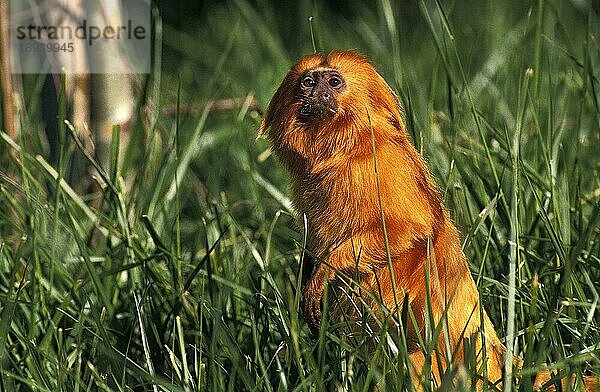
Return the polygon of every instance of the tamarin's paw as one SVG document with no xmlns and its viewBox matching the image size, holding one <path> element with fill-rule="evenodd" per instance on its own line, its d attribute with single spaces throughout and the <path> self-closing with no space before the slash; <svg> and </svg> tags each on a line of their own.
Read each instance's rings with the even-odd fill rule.
<svg viewBox="0 0 600 392">
<path fill-rule="evenodd" d="M 312 334 L 318 334 L 322 314 L 321 311 L 321 296 L 311 295 L 306 295 L 305 293 L 303 303 L 303 313 L 306 321 L 310 329 Z"/>
<path fill-rule="evenodd" d="M 322 314 L 322 300 L 324 288 L 325 274 L 323 266 L 319 266 L 309 281 L 307 282 L 302 291 L 303 303 L 303 310 L 304 316 L 310 328 L 312 333 L 317 334 L 320 326 Z"/>
</svg>

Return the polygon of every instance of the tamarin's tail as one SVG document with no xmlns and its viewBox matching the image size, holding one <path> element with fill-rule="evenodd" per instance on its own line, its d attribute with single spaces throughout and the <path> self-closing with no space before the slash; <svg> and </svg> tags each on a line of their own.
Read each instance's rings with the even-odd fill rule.
<svg viewBox="0 0 600 392">
<path fill-rule="evenodd" d="M 535 381 L 534 386 L 534 390 L 547 391 L 557 391 L 555 384 L 551 384 L 546 387 L 543 386 L 550 381 L 552 377 L 549 371 L 545 371 L 538 374 Z M 582 391 L 589 392 L 596 392 L 600 391 L 600 378 L 597 376 L 583 376 L 583 383 L 584 383 Z M 561 383 L 561 390 L 568 390 L 567 385 L 567 380 L 562 378 Z M 574 380 L 574 378 L 571 379 L 571 385 Z"/>
</svg>

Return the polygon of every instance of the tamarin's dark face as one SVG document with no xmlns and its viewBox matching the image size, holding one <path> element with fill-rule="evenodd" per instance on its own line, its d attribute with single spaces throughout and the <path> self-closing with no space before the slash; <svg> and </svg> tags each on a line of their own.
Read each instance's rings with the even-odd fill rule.
<svg viewBox="0 0 600 392">
<path fill-rule="evenodd" d="M 301 103 L 299 113 L 299 117 L 304 121 L 308 121 L 314 118 L 325 119 L 334 116 L 338 108 L 338 95 L 347 89 L 346 81 L 340 73 L 334 69 L 320 67 L 316 69 L 309 70 L 303 74 L 298 83 L 297 93 Z"/>
</svg>

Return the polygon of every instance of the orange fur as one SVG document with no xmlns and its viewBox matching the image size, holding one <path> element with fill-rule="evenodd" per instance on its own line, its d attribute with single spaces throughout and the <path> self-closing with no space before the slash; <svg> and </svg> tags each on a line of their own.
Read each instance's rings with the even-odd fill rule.
<svg viewBox="0 0 600 392">
<path fill-rule="evenodd" d="M 308 223 L 307 248 L 316 260 L 323 260 L 303 284 L 304 314 L 311 325 L 318 326 L 325 278 L 334 286 L 342 274 L 357 276 L 363 287 L 380 296 L 380 300 L 392 313 L 407 292 L 409 304 L 417 320 L 417 328 L 407 328 L 408 338 L 414 343 L 425 328 L 426 296 L 425 278 L 429 243 L 432 281 L 431 298 L 434 321 L 438 323 L 446 312 L 449 338 L 456 365 L 462 361 L 463 337 L 476 337 L 479 364 L 486 363 L 488 379 L 492 382 L 501 380 L 504 349 L 485 311 L 481 309 L 477 289 L 460 246 L 459 233 L 450 219 L 434 182 L 422 158 L 411 144 L 402 119 L 398 100 L 384 80 L 365 57 L 350 51 L 333 51 L 328 55 L 314 54 L 306 56 L 293 66 L 274 95 L 263 120 L 259 134 L 266 133 L 278 157 L 290 173 L 294 205 L 301 216 L 305 214 Z M 320 68 L 335 69 L 345 78 L 348 87 L 337 96 L 338 108 L 330 118 L 305 121 L 298 115 L 301 105 L 297 92 L 300 79 L 307 71 Z M 424 355 L 416 344 L 411 346 L 412 375 L 419 379 Z M 382 215 L 385 223 L 394 281 L 398 292 L 394 293 L 383 232 Z M 481 343 L 484 334 L 487 358 L 483 358 Z M 438 351 L 444 353 L 444 340 L 439 337 Z M 373 153 L 372 135 L 375 143 L 375 157 Z"/>
</svg>

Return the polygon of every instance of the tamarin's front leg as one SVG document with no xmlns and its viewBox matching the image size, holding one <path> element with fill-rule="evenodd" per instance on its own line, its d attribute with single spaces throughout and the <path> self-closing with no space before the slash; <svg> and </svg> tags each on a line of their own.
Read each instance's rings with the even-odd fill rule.
<svg viewBox="0 0 600 392">
<path fill-rule="evenodd" d="M 368 256 L 362 249 L 360 240 L 348 240 L 330 251 L 323 261 L 315 261 L 319 264 L 314 271 L 313 275 L 308 278 L 302 289 L 303 299 L 303 311 L 307 322 L 313 332 L 318 331 L 321 319 L 321 307 L 323 294 L 326 282 L 329 283 L 341 277 L 340 275 L 346 275 L 360 282 L 364 279 L 370 279 L 373 275 L 375 271 L 385 264 Z"/>
</svg>

